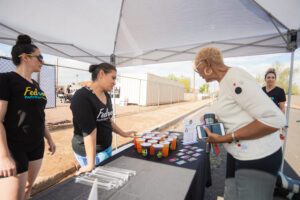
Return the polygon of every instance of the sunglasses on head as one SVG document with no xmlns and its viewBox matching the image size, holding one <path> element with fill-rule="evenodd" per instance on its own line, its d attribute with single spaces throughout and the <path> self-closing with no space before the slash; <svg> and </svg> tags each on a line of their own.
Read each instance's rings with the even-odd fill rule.
<svg viewBox="0 0 300 200">
<path fill-rule="evenodd" d="M 30 57 L 35 57 L 41 62 L 43 62 L 43 56 L 41 54 L 37 55 L 31 54 L 25 54 Z M 19 55 L 20 58 L 22 55 Z"/>
</svg>

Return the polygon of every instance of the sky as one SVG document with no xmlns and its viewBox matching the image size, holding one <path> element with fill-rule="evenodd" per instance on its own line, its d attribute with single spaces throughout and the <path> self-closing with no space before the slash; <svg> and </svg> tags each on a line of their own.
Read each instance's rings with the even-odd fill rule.
<svg viewBox="0 0 300 200">
<path fill-rule="evenodd" d="M 263 76 L 266 70 L 270 67 L 276 62 L 279 62 L 284 68 L 290 66 L 291 53 L 282 53 L 280 54 L 273 54 L 257 56 L 238 57 L 230 58 L 225 58 L 224 61 L 226 65 L 234 67 L 240 67 L 244 69 L 254 76 Z M 118 68 L 118 75 L 135 74 L 150 73 L 161 76 L 166 77 L 171 74 L 173 74 L 178 77 L 183 76 L 190 78 L 192 83 L 194 73 L 192 67 L 192 61 L 185 61 L 183 62 L 177 62 L 158 64 L 136 66 L 128 67 L 124 67 Z M 83 71 L 73 70 L 60 68 L 59 71 L 58 81 L 59 85 L 65 85 L 73 82 L 90 81 L 90 73 Z M 59 65 L 72 67 L 79 68 L 83 68 L 88 69 L 89 63 L 86 63 L 77 61 L 44 54 L 45 62 L 51 64 L 56 64 L 57 60 Z M 295 57 L 294 68 L 298 69 L 298 73 L 294 74 L 293 83 L 297 84 L 300 88 L 300 50 L 298 49 L 295 53 Z M 10 57 L 11 46 L 0 44 L 0 55 L 3 56 Z M 205 81 L 196 74 L 195 79 L 196 88 L 198 89 Z M 211 89 L 217 87 L 215 82 L 211 85 Z"/>
</svg>

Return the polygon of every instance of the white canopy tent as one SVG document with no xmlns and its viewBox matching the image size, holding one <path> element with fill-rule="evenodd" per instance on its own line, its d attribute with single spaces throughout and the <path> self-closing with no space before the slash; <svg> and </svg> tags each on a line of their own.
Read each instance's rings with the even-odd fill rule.
<svg viewBox="0 0 300 200">
<path fill-rule="evenodd" d="M 0 43 L 13 45 L 18 33 L 27 33 L 36 40 L 42 52 L 92 63 L 98 63 L 104 61 L 109 62 L 112 58 L 118 67 L 154 63 L 192 60 L 195 54 L 201 47 L 213 44 L 221 49 L 226 57 L 237 56 L 255 55 L 272 53 L 289 52 L 291 48 L 290 41 L 287 37 L 293 29 L 299 32 L 300 23 L 299 0 L 277 0 L 273 1 L 263 0 L 254 1 L 250 0 L 191 0 L 187 2 L 183 0 L 116 0 L 112 1 L 102 0 L 91 0 L 83 1 L 63 0 L 41 1 L 29 0 L 25 1 L 11 0 L 0 0 Z"/>
<path fill-rule="evenodd" d="M 0 0 L 0 43 L 13 45 L 18 34 L 23 33 L 29 34 L 44 53 L 50 54 L 92 63 L 111 62 L 119 67 L 154 63 L 193 60 L 196 52 L 202 47 L 212 45 L 221 49 L 225 57 L 255 55 L 276 53 L 291 52 L 291 62 L 290 87 L 292 82 L 294 51 L 300 43 L 300 37 L 296 38 L 300 31 L 300 0 L 225 0 L 192 0 L 188 1 L 182 0 L 88 0 L 84 1 L 64 0 L 39 1 L 31 0 L 22 1 L 14 0 Z M 288 92 L 287 120 L 289 117 L 291 86 Z"/>
</svg>

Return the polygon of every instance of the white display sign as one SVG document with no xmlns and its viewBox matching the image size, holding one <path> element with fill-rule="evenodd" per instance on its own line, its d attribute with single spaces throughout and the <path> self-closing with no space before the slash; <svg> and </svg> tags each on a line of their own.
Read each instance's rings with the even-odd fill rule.
<svg viewBox="0 0 300 200">
<path fill-rule="evenodd" d="M 197 133 L 196 126 L 199 125 L 200 125 L 200 119 L 198 119 L 195 117 L 193 118 L 188 118 L 184 119 L 184 129 L 183 144 L 189 144 L 196 143 L 197 141 Z"/>
</svg>

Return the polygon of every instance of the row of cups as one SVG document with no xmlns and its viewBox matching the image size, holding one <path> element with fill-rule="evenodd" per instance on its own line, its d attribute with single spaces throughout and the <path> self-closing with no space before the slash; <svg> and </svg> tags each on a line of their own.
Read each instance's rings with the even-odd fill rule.
<svg viewBox="0 0 300 200">
<path fill-rule="evenodd" d="M 170 149 L 172 151 L 176 150 L 177 142 L 177 136 L 176 134 L 165 132 L 167 133 L 154 132 L 150 132 L 152 133 L 145 133 L 141 136 L 135 136 L 134 139 L 134 145 L 137 150 L 137 152 L 143 156 L 148 158 L 152 156 L 159 159 L 163 157 L 168 157 Z"/>
</svg>

